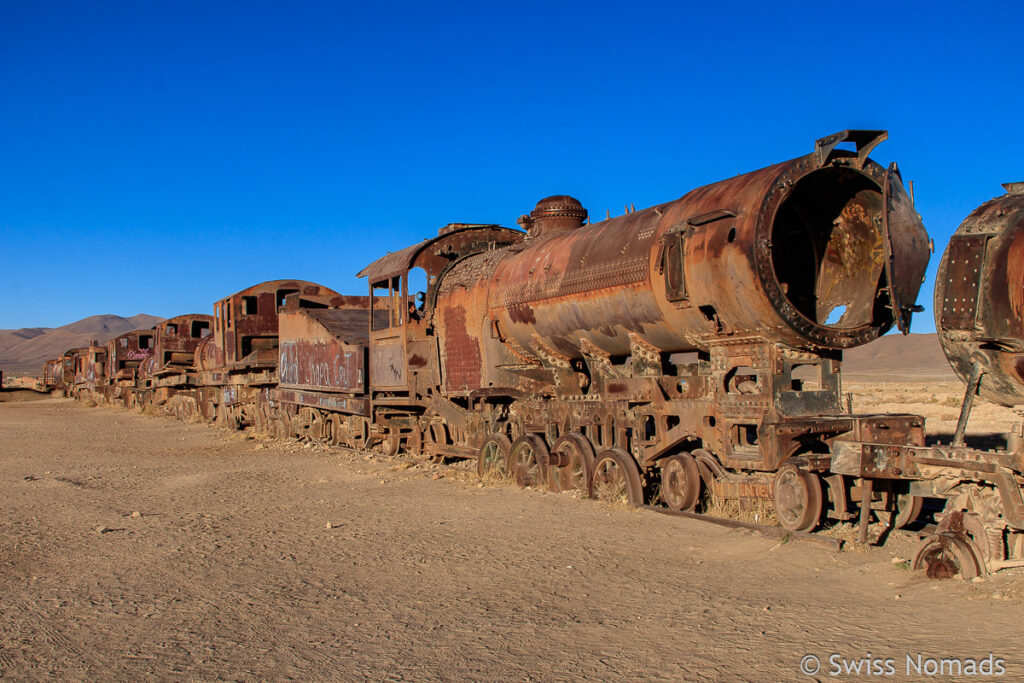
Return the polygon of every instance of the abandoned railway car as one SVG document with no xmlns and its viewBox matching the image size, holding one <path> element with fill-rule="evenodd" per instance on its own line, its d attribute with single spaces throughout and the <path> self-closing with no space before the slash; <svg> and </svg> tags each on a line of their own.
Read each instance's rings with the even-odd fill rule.
<svg viewBox="0 0 1024 683">
<path fill-rule="evenodd" d="M 195 351 L 196 386 L 195 408 L 205 419 L 212 419 L 241 428 L 248 426 L 267 426 L 271 411 L 278 415 L 269 393 L 278 383 L 278 362 L 279 312 L 288 296 L 295 296 L 297 306 L 323 308 L 342 306 L 347 298 L 326 287 L 302 280 L 275 280 L 252 286 L 214 303 L 213 333 L 200 342 Z"/>
<path fill-rule="evenodd" d="M 944 525 L 924 546 L 919 564 L 968 576 L 1021 558 L 1021 456 L 1008 453 L 950 450 L 926 442 L 924 418 L 907 414 L 850 414 L 841 401 L 840 373 L 843 350 L 870 342 L 894 328 L 907 332 L 930 253 L 930 240 L 894 164 L 885 169 L 868 157 L 885 131 L 844 131 L 818 140 L 807 155 L 696 189 L 673 201 L 592 224 L 580 202 L 563 194 L 542 199 L 515 229 L 489 224 L 448 224 L 431 237 L 372 262 L 358 274 L 368 282 L 368 296 L 344 296 L 314 283 L 286 279 L 254 285 L 214 304 L 211 333 L 171 352 L 140 363 L 133 390 L 142 402 L 162 405 L 171 412 L 335 444 L 434 459 L 475 458 L 480 474 L 500 468 L 521 483 L 691 511 L 708 498 L 771 500 L 784 528 L 810 531 L 826 518 L 860 521 L 863 536 L 873 515 L 899 526 L 915 521 L 925 496 L 945 500 Z M 972 312 L 992 310 L 981 290 L 1006 286 L 1008 268 L 984 280 L 950 285 L 955 292 L 940 321 L 954 367 L 985 395 L 1016 395 L 999 373 L 1019 372 L 1020 333 L 1016 328 L 969 336 L 981 326 L 961 309 L 964 295 L 981 296 Z M 983 241 L 993 261 L 1016 259 L 1017 249 L 987 217 L 992 234 Z M 942 266 L 952 284 L 966 252 L 980 264 L 977 230 Z M 997 515 L 974 514 L 971 501 L 991 507 L 997 497 L 1003 506 Z M 117 377 L 116 345 L 107 351 L 107 382 Z M 1013 280 L 1007 306 L 1019 317 L 1019 282 Z M 984 374 L 963 358 L 991 352 Z M 163 395 L 154 390 L 161 376 L 172 377 Z M 992 536 L 985 550 L 978 534 Z"/>
<path fill-rule="evenodd" d="M 205 314 L 189 314 L 172 317 L 154 326 L 155 339 L 153 343 L 153 352 L 142 360 L 136 371 L 134 399 L 139 405 L 157 406 L 169 413 L 184 419 L 195 415 L 195 352 L 202 340 L 212 333 L 213 316 Z"/>
</svg>

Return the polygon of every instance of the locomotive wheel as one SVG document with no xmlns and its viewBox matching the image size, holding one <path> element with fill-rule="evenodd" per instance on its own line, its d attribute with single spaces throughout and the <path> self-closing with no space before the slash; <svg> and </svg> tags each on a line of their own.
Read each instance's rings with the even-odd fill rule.
<svg viewBox="0 0 1024 683">
<path fill-rule="evenodd" d="M 897 514 L 894 523 L 897 528 L 904 528 L 916 521 L 920 515 L 923 507 L 924 498 L 907 493 L 903 494 L 899 494 L 896 500 L 896 506 Z"/>
<path fill-rule="evenodd" d="M 789 464 L 784 466 L 777 472 L 773 487 L 773 496 L 776 512 L 783 527 L 791 531 L 809 531 L 817 525 L 822 511 L 822 493 L 820 480 L 815 474 L 801 471 L 795 465 Z"/>
<path fill-rule="evenodd" d="M 323 420 L 321 414 L 315 409 L 304 407 L 299 409 L 298 420 L 292 427 L 300 436 L 312 441 L 320 441 L 323 434 Z"/>
<path fill-rule="evenodd" d="M 286 409 L 282 408 L 279 412 L 278 418 L 274 421 L 275 436 L 280 439 L 287 439 L 292 436 L 291 429 L 291 418 Z"/>
<path fill-rule="evenodd" d="M 417 458 L 423 457 L 423 434 L 419 425 L 417 423 L 406 437 L 405 447 L 407 454 Z"/>
<path fill-rule="evenodd" d="M 384 455 L 389 458 L 394 457 L 398 453 L 401 441 L 400 437 L 396 435 L 390 434 L 383 437 L 380 444 L 380 448 L 383 454 Z"/>
<path fill-rule="evenodd" d="M 349 441 L 349 446 L 357 450 L 363 450 L 369 445 L 371 432 L 369 419 L 362 417 L 356 418 L 355 428 L 351 434 Z"/>
<path fill-rule="evenodd" d="M 546 464 L 549 458 L 549 451 L 542 438 L 535 434 L 525 434 L 514 441 L 509 451 L 506 470 L 520 488 L 541 486 L 546 480 Z"/>
<path fill-rule="evenodd" d="M 596 459 L 593 473 L 590 480 L 589 493 L 591 497 L 611 503 L 624 502 L 634 506 L 643 505 L 643 492 L 639 469 L 631 456 L 620 448 L 614 447 L 601 453 Z"/>
<path fill-rule="evenodd" d="M 319 410 L 311 409 L 310 418 L 309 437 L 314 441 L 319 442 L 323 442 L 325 438 L 325 432 L 326 426 L 324 416 Z"/>
<path fill-rule="evenodd" d="M 661 496 L 667 506 L 673 510 L 692 511 L 698 503 L 701 489 L 701 481 L 698 466 L 693 456 L 687 453 L 671 456 L 663 460 L 661 466 Z"/>
<path fill-rule="evenodd" d="M 477 464 L 478 476 L 482 478 L 495 471 L 503 471 L 506 465 L 511 447 L 511 443 L 505 435 L 498 433 L 492 433 L 484 442 L 478 451 Z"/>
<path fill-rule="evenodd" d="M 442 464 L 445 462 L 445 448 L 451 444 L 450 434 L 446 424 L 437 417 L 427 427 L 424 434 L 424 440 L 427 445 L 428 456 L 431 463 Z"/>
<path fill-rule="evenodd" d="M 986 568 L 972 541 L 965 535 L 954 532 L 943 532 L 927 539 L 916 555 L 913 564 L 913 570 L 925 569 L 928 578 L 951 578 L 959 575 L 964 580 L 970 580 L 987 572 Z"/>
<path fill-rule="evenodd" d="M 565 491 L 577 490 L 586 492 L 593 472 L 594 464 L 594 450 L 589 440 L 582 434 L 578 432 L 572 432 L 562 436 L 555 442 L 551 455 L 551 478 L 552 490 Z"/>
</svg>

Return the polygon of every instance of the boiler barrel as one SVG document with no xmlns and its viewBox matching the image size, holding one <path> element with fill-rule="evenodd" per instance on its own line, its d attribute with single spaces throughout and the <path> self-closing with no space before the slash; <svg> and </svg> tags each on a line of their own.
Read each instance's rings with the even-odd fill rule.
<svg viewBox="0 0 1024 683">
<path fill-rule="evenodd" d="M 1024 183 L 1006 184 L 1007 193 L 982 205 L 968 216 L 953 235 L 939 265 L 934 296 L 936 327 L 943 350 L 952 368 L 963 381 L 967 381 L 976 363 L 982 371 L 978 393 L 986 399 L 1007 406 L 1024 404 Z"/>
<path fill-rule="evenodd" d="M 494 266 L 492 276 L 483 285 L 495 334 L 527 349 L 540 347 L 570 358 L 579 358 L 583 339 L 609 354 L 629 354 L 631 334 L 667 353 L 706 348 L 716 340 L 752 335 L 802 348 L 839 349 L 863 344 L 885 333 L 894 323 L 885 254 L 891 253 L 903 319 L 907 321 L 928 260 L 928 238 L 897 177 L 870 160 L 839 154 L 824 160 L 816 153 L 693 190 L 678 200 L 576 229 L 541 230 Z"/>
</svg>

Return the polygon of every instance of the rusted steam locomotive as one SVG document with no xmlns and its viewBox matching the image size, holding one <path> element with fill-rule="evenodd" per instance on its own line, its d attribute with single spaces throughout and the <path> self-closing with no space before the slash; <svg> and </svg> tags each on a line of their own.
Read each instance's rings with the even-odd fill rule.
<svg viewBox="0 0 1024 683">
<path fill-rule="evenodd" d="M 954 457 L 929 470 L 923 418 L 913 415 L 853 415 L 842 407 L 839 373 L 843 350 L 876 339 L 894 326 L 906 332 L 930 253 L 930 241 L 894 166 L 886 169 L 867 158 L 883 131 L 846 131 L 818 140 L 811 154 L 691 191 L 678 200 L 591 224 L 578 200 L 565 196 L 548 197 L 518 221 L 524 230 L 477 224 L 447 224 L 434 237 L 379 259 L 358 274 L 368 279 L 369 297 L 345 297 L 311 282 L 267 282 L 216 302 L 212 333 L 195 343 L 192 364 L 161 375 L 165 381 L 135 375 L 134 401 L 239 427 L 249 426 L 357 448 L 377 448 L 429 458 L 476 458 L 480 474 L 500 468 L 521 483 L 694 511 L 708 495 L 728 499 L 771 498 L 783 526 L 794 531 L 811 530 L 825 518 L 861 520 L 864 531 L 873 512 L 900 526 L 915 520 L 924 495 L 957 500 L 934 481 L 973 483 L 974 472 Z M 921 563 L 970 574 L 940 539 L 922 556 Z M 114 374 L 91 382 L 77 373 L 70 390 L 116 394 Z M 1004 542 L 1000 555 L 976 556 L 991 566 L 1021 556 L 1020 548 Z M 1009 476 L 1020 501 L 1019 457 Z M 167 332 L 167 322 L 156 326 L 156 348 Z M 941 539 L 960 532 L 948 524 Z M 79 351 L 72 365 L 87 366 Z"/>
</svg>

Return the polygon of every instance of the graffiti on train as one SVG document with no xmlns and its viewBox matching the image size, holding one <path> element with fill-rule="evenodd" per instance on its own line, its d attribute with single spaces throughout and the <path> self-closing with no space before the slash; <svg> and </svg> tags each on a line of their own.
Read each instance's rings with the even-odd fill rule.
<svg viewBox="0 0 1024 683">
<path fill-rule="evenodd" d="M 301 341 L 282 341 L 280 346 L 279 375 L 281 384 L 315 387 L 351 391 L 361 391 L 364 386 L 363 360 L 361 350 L 329 342 L 299 340 Z"/>
</svg>

